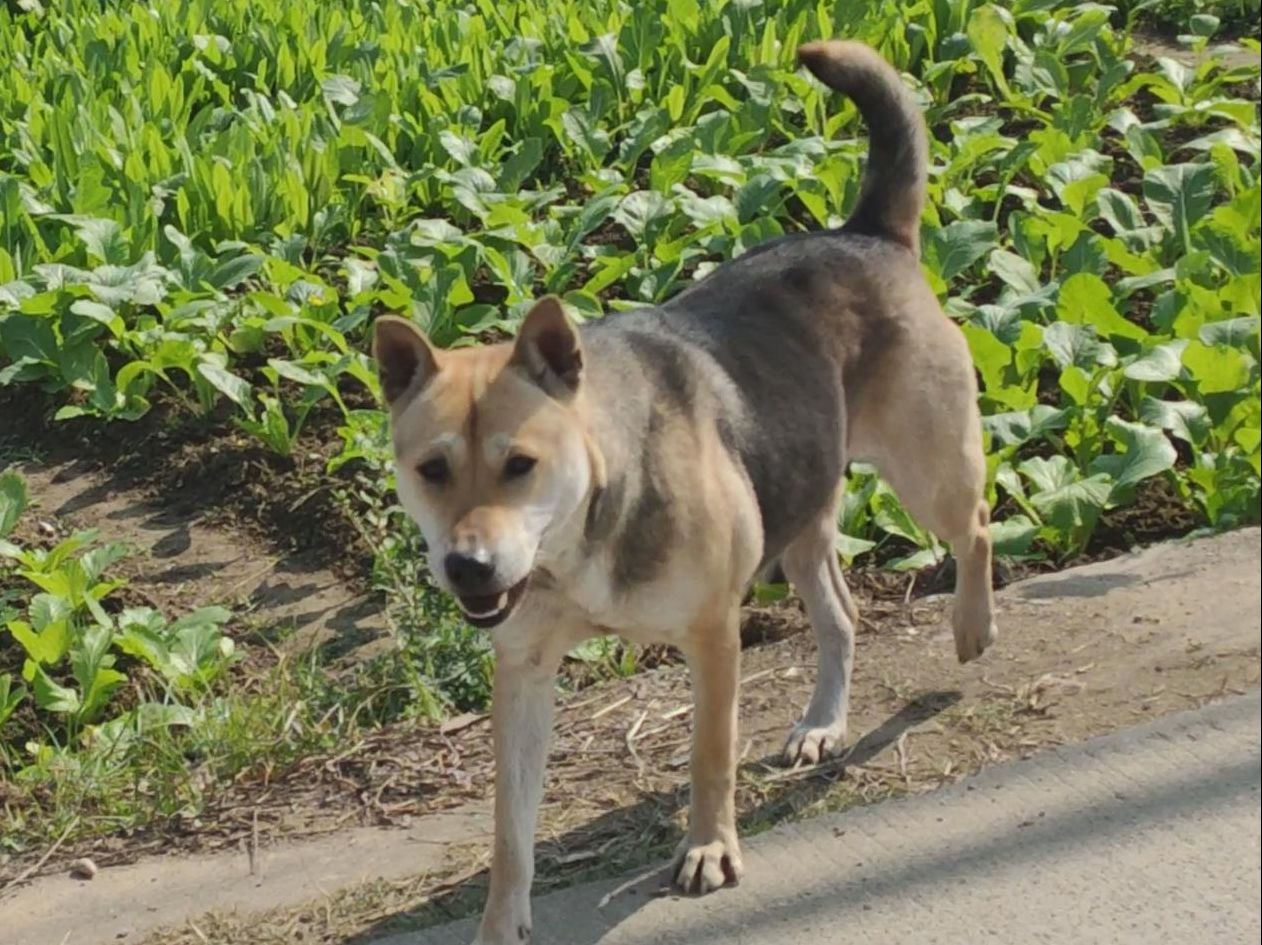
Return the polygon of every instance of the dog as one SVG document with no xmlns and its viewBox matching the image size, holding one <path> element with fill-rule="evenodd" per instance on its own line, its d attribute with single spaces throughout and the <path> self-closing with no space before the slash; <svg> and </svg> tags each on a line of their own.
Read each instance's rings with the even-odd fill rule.
<svg viewBox="0 0 1262 945">
<path fill-rule="evenodd" d="M 556 672 L 565 653 L 592 635 L 617 634 L 637 643 L 671 643 L 684 654 L 694 685 L 690 823 L 673 865 L 674 882 L 685 892 L 701 894 L 738 882 L 743 872 L 735 809 L 741 601 L 754 576 L 777 564 L 803 600 L 819 649 L 818 677 L 806 712 L 787 737 L 785 761 L 812 764 L 844 748 L 857 612 L 836 554 L 837 513 L 849 460 L 873 463 L 917 521 L 948 542 L 958 565 L 952 620 L 958 660 L 974 660 L 995 640 L 985 461 L 973 366 L 963 335 L 942 311 L 919 268 L 919 229 L 927 178 L 928 145 L 923 118 L 896 71 L 862 43 L 825 40 L 801 46 L 798 58 L 820 81 L 854 100 L 870 131 L 869 158 L 855 211 L 840 229 L 787 235 L 724 264 L 659 307 L 637 309 L 575 327 L 556 298 L 544 297 L 529 311 L 512 343 L 439 351 L 406 319 L 385 315 L 374 322 L 373 350 L 390 419 L 399 500 L 423 532 L 433 577 L 458 603 L 470 625 L 489 631 L 496 656 L 492 716 L 496 764 L 495 835 L 488 897 L 475 945 L 519 945 L 530 940 L 534 835 L 552 723 Z"/>
</svg>

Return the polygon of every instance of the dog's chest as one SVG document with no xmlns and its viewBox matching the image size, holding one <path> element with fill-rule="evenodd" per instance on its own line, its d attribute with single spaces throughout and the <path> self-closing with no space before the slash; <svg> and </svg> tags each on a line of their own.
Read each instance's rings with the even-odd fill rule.
<svg viewBox="0 0 1262 945">
<path fill-rule="evenodd" d="M 618 635 L 637 643 L 677 643 L 696 620 L 705 600 L 705 582 L 686 569 L 666 569 L 655 579 L 624 589 L 616 588 L 605 554 L 597 554 L 569 572 L 565 578 L 557 577 L 539 592 L 546 597 L 545 608 L 564 618 L 591 625 L 596 632 Z"/>
</svg>

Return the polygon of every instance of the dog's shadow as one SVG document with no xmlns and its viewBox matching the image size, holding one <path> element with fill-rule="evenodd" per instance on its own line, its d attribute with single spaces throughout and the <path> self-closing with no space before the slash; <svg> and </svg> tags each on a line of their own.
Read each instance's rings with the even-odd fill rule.
<svg viewBox="0 0 1262 945">
<path fill-rule="evenodd" d="M 686 792 L 650 792 L 636 804 L 603 815 L 551 841 L 537 844 L 536 925 L 542 929 L 563 920 L 573 945 L 597 945 L 607 933 L 658 896 L 669 892 L 669 858 L 677 833 L 671 826 L 682 804 L 686 804 Z M 773 780 L 762 792 L 759 804 L 741 813 L 737 823 L 743 836 L 786 820 L 821 800 L 844 775 L 845 766 L 863 766 L 894 744 L 905 732 L 957 703 L 962 695 L 956 691 L 932 691 L 920 694 L 859 740 L 840 762 Z M 462 918 L 469 929 L 463 940 L 471 940 L 477 913 L 486 895 L 486 870 L 446 888 L 418 908 L 391 915 L 344 941 L 343 945 L 369 945 L 389 936 L 389 945 L 438 945 L 437 933 L 423 931 Z M 611 864 L 598 843 L 592 852 L 592 838 L 627 836 L 631 832 L 642 838 L 641 853 L 653 853 L 657 865 L 627 884 L 608 878 L 611 871 L 624 873 L 644 866 L 645 856 Z M 584 900 L 566 899 L 566 916 L 551 915 L 546 894 L 550 886 L 575 884 L 600 877 L 603 882 L 592 882 L 573 892 L 586 896 Z M 776 769 L 778 758 L 769 757 L 747 762 L 745 766 L 761 772 Z M 600 863 L 598 871 L 575 869 L 574 863 Z M 441 937 L 443 944 L 458 938 Z"/>
</svg>

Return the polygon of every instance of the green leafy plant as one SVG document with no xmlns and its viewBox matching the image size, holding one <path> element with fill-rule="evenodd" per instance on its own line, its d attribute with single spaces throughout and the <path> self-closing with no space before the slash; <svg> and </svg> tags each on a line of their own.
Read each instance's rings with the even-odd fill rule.
<svg viewBox="0 0 1262 945">
<path fill-rule="evenodd" d="M 996 540 L 1003 554 L 1067 558 L 1091 548 L 1104 522 L 1150 495 L 1171 496 L 1211 528 L 1258 521 L 1262 159 L 1257 62 L 1223 58 L 1219 39 L 1238 35 L 1256 1 L 1149 0 L 1112 7 L 1055 0 L 891 4 L 588 2 L 289 3 L 156 2 L 145 8 L 70 0 L 50 7 L 0 9 L 0 386 L 50 398 L 60 419 L 136 420 L 160 401 L 204 422 L 231 424 L 281 457 L 301 457 L 314 429 L 338 431 L 326 461 L 367 507 L 388 509 L 387 444 L 365 329 L 378 311 L 403 312 L 445 347 L 511 336 L 533 297 L 555 291 L 578 320 L 664 300 L 725 261 L 773 237 L 842 222 L 856 199 L 867 148 L 855 108 L 801 75 L 792 57 L 798 42 L 832 34 L 869 41 L 907 76 L 932 128 L 923 271 L 975 355 L 991 456 Z M 447 687 L 461 705 L 481 693 L 484 654 L 462 637 L 457 617 L 412 598 L 392 535 L 405 525 L 397 508 L 372 527 L 378 570 L 422 667 L 409 688 Z M 844 503 L 840 555 L 912 569 L 938 560 L 944 549 L 905 515 L 893 493 L 859 469 Z M 1193 57 L 1137 49 L 1132 29 L 1158 24 Z M 439 627 L 432 637 L 412 629 L 417 620 Z"/>
<path fill-rule="evenodd" d="M 215 680 L 234 660 L 234 644 L 222 631 L 232 613 L 218 606 L 199 609 L 169 623 L 153 608 L 129 608 L 114 616 L 103 606 L 107 597 L 125 583 L 104 574 L 128 553 L 122 544 L 97 544 L 95 531 L 79 531 L 47 548 L 25 548 L 9 540 L 0 541 L 0 557 L 11 562 L 12 574 L 39 589 L 18 608 L 6 607 L 4 628 L 23 653 L 22 678 L 29 684 L 36 709 L 63 720 L 65 736 L 73 741 L 88 726 L 101 721 L 115 694 L 130 678 L 120 670 L 120 658 L 133 657 L 154 671 L 162 683 L 162 696 L 182 698 L 206 694 Z M 25 484 L 16 474 L 6 473 L 0 480 L 0 534 L 11 534 L 25 505 Z M 0 724 L 9 717 L 27 693 L 7 673 L 0 677 Z"/>
</svg>

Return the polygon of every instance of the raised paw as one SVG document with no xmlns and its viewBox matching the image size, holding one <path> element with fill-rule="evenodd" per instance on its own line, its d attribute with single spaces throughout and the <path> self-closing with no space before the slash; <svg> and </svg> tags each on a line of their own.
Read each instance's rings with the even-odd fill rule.
<svg viewBox="0 0 1262 945">
<path fill-rule="evenodd" d="M 703 895 L 728 885 L 737 885 L 743 874 L 743 865 L 738 842 L 734 838 L 729 840 L 716 840 L 708 842 L 699 842 L 687 839 L 681 844 L 675 859 L 675 886 L 686 894 Z"/>
<path fill-rule="evenodd" d="M 981 656 L 987 648 L 993 644 L 997 638 L 997 629 L 993 621 L 956 623 L 954 635 L 959 663 L 967 663 Z"/>
<path fill-rule="evenodd" d="M 844 749 L 846 740 L 846 731 L 844 726 L 812 726 L 803 721 L 795 726 L 786 743 L 783 755 L 785 764 L 792 767 L 817 764 L 830 756 L 838 754 Z"/>
</svg>

